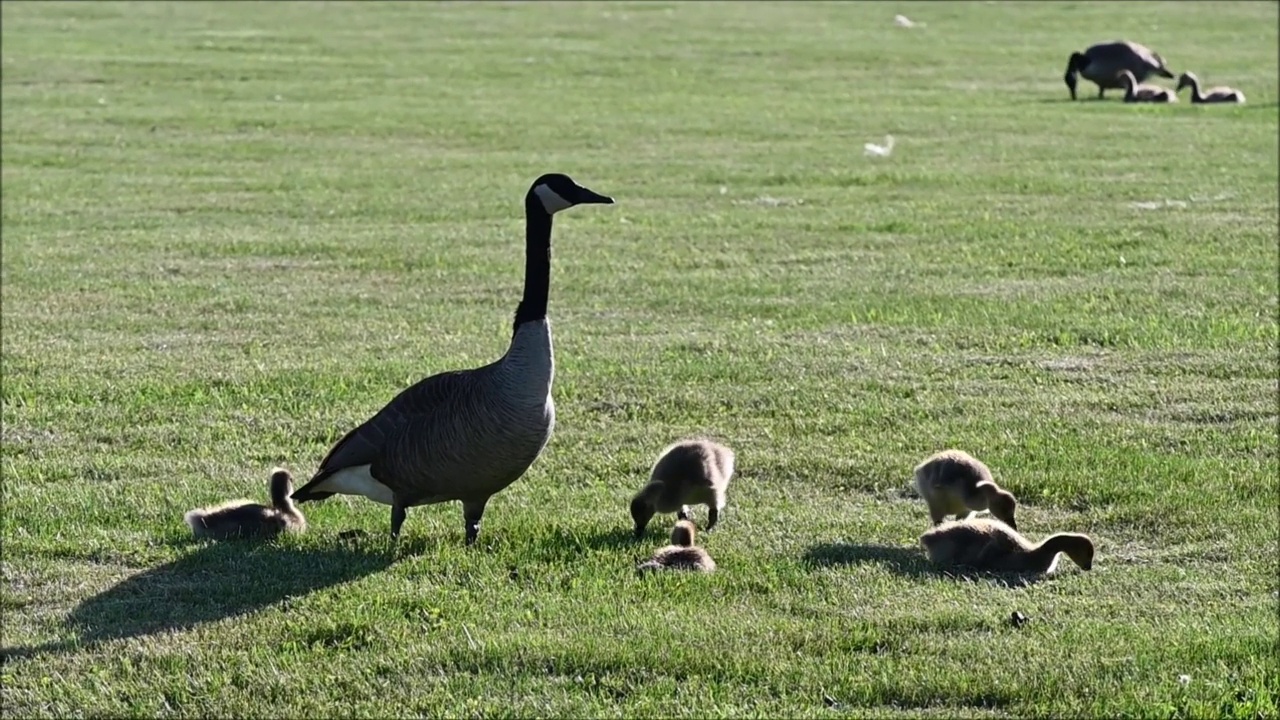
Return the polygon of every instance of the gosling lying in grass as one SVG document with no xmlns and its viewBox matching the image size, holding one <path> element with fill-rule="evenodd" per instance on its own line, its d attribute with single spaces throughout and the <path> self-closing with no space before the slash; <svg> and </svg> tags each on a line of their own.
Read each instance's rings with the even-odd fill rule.
<svg viewBox="0 0 1280 720">
<path fill-rule="evenodd" d="M 282 532 L 300 532 L 306 529 L 306 520 L 289 497 L 292 491 L 292 478 L 290 473 L 282 468 L 275 468 L 272 472 L 269 483 L 272 506 L 265 506 L 242 499 L 227 502 L 211 507 L 195 509 L 186 513 L 184 518 L 197 538 L 231 539 L 236 538 L 274 538 Z"/>
<path fill-rule="evenodd" d="M 1214 103 L 1245 103 L 1245 96 L 1240 90 L 1225 86 L 1210 87 L 1207 91 L 1202 92 L 1199 79 L 1193 72 L 1187 71 L 1180 76 L 1176 89 L 1177 93 L 1187 86 L 1192 88 L 1191 102 L 1195 104 Z"/>
<path fill-rule="evenodd" d="M 983 462 L 963 451 L 952 449 L 937 453 L 925 459 L 914 470 L 914 485 L 928 506 L 932 522 L 936 526 L 950 513 L 962 520 L 971 517 L 974 512 L 989 510 L 992 515 L 1016 530 L 1015 514 L 1016 500 L 1014 495 L 996 485 L 989 469 Z"/>
<path fill-rule="evenodd" d="M 1118 73 L 1117 78 L 1125 89 L 1124 102 L 1131 103 L 1143 102 L 1150 103 L 1175 103 L 1178 99 L 1174 91 L 1156 85 L 1138 83 L 1133 73 L 1128 70 L 1122 70 Z"/>
<path fill-rule="evenodd" d="M 713 572 L 716 568 L 715 562 L 703 548 L 695 546 L 696 529 L 693 523 L 687 520 L 679 520 L 674 527 L 671 536 L 671 544 L 658 549 L 651 559 L 639 565 L 637 570 L 687 570 L 701 572 Z"/>
<path fill-rule="evenodd" d="M 691 517 L 688 504 L 706 504 L 708 508 L 707 530 L 714 528 L 727 502 L 727 488 L 734 470 L 735 454 L 731 449 L 713 441 L 701 439 L 690 439 L 678 442 L 664 449 L 651 471 L 649 483 L 633 498 L 630 509 L 635 525 L 635 538 L 641 537 L 648 523 L 656 513 L 676 512 L 679 520 L 687 520 Z"/>
<path fill-rule="evenodd" d="M 943 566 L 969 567 L 973 569 L 1003 572 L 1052 573 L 1056 570 L 1059 554 L 1064 553 L 1084 570 L 1091 570 L 1095 551 L 1090 537 L 1079 534 L 1055 534 L 1037 544 L 1033 544 L 1013 529 L 998 520 L 982 518 L 959 521 L 949 521 L 926 531 L 919 539 L 931 562 Z"/>
</svg>

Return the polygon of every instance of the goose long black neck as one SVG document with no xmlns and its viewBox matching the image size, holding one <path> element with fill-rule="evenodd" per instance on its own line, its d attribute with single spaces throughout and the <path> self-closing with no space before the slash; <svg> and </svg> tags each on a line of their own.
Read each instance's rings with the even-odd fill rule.
<svg viewBox="0 0 1280 720">
<path fill-rule="evenodd" d="M 552 219 L 536 196 L 530 194 L 526 199 L 526 261 L 523 297 L 515 313 L 513 333 L 525 322 L 544 320 L 547 315 L 550 275 L 550 262 Z"/>
</svg>

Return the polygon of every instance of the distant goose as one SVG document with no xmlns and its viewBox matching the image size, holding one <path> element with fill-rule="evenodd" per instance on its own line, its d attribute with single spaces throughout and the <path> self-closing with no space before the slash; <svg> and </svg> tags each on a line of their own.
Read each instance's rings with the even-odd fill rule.
<svg viewBox="0 0 1280 720">
<path fill-rule="evenodd" d="M 1121 70 L 1118 75 L 1125 89 L 1124 101 L 1128 103 L 1172 103 L 1177 102 L 1177 96 L 1172 90 L 1154 85 L 1144 84 L 1139 84 L 1133 74 L 1127 70 Z"/>
<path fill-rule="evenodd" d="M 1176 91 L 1180 92 L 1185 87 L 1191 86 L 1192 90 L 1191 100 L 1192 104 L 1213 103 L 1235 103 L 1240 104 L 1245 103 L 1245 97 L 1242 91 L 1234 88 L 1223 86 L 1212 87 L 1202 94 L 1200 83 L 1198 78 L 1193 72 L 1187 71 L 1180 76 Z"/>
<path fill-rule="evenodd" d="M 553 214 L 579 204 L 613 204 L 613 199 L 580 186 L 564 174 L 546 174 L 536 179 L 525 196 L 527 239 L 524 295 L 515 313 L 513 337 L 504 356 L 480 368 L 443 372 L 424 379 L 401 392 L 369 420 L 347 433 L 330 451 L 311 480 L 292 495 L 299 502 L 324 499 L 334 494 L 360 495 L 391 507 L 391 536 L 397 539 L 409 507 L 459 500 L 463 506 L 467 546 L 475 543 L 487 501 L 523 475 L 549 440 L 554 426 L 554 407 L 551 391 L 554 374 L 552 339 L 547 310 L 550 276 L 550 252 Z"/>
<path fill-rule="evenodd" d="M 219 539 L 244 538 L 272 538 L 283 532 L 300 532 L 306 528 L 306 521 L 290 499 L 289 494 L 292 488 L 292 475 L 284 468 L 275 468 L 272 472 L 269 483 L 272 506 L 266 506 L 243 499 L 223 503 L 215 506 L 191 510 L 185 514 L 184 520 L 191 528 L 195 536 Z"/>
<path fill-rule="evenodd" d="M 1077 97 L 1077 74 L 1097 84 L 1099 88 L 1098 98 L 1102 99 L 1106 89 L 1124 89 L 1118 74 L 1123 69 L 1132 73 L 1138 82 L 1144 81 L 1153 74 L 1172 79 L 1174 75 L 1168 69 L 1165 60 L 1157 53 L 1138 43 L 1120 40 L 1091 46 L 1082 53 L 1076 52 L 1070 56 L 1064 80 L 1074 101 Z"/>
<path fill-rule="evenodd" d="M 652 469 L 649 481 L 633 499 L 630 508 L 635 526 L 634 531 L 637 538 L 642 536 L 648 523 L 656 513 L 676 512 L 680 520 L 687 520 L 691 517 L 688 503 L 706 504 L 708 508 L 707 530 L 711 530 L 717 524 L 719 515 L 727 503 L 727 488 L 734 471 L 735 453 L 724 445 L 706 439 L 686 439 L 673 444 L 664 449 Z"/>
<path fill-rule="evenodd" d="M 914 485 L 928 506 L 933 525 L 939 524 L 947 514 L 954 514 L 959 519 L 965 519 L 978 511 L 989 510 L 993 516 L 1015 529 L 1016 498 L 996 484 L 988 467 L 982 462 L 968 453 L 952 449 L 937 453 L 925 459 L 914 469 Z"/>
<path fill-rule="evenodd" d="M 670 545 L 657 549 L 651 559 L 637 566 L 638 571 L 657 570 L 685 570 L 701 572 L 713 572 L 716 568 L 715 562 L 704 549 L 695 545 L 696 530 L 692 521 L 682 520 L 677 522 L 672 532 Z"/>
<path fill-rule="evenodd" d="M 1056 569 L 1059 553 L 1065 553 L 1084 570 L 1091 570 L 1095 551 L 1091 538 L 1084 535 L 1064 533 L 1053 535 L 1037 544 L 1033 544 L 1017 532 L 1000 521 L 992 519 L 972 519 L 959 521 L 949 521 L 926 531 L 919 539 L 930 560 L 938 565 L 965 567 L 989 571 L 1051 573 Z"/>
</svg>

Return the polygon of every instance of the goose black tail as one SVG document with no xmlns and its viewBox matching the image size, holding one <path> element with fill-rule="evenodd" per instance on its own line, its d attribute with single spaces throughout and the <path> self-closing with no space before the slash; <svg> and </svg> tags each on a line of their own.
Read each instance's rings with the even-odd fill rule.
<svg viewBox="0 0 1280 720">
<path fill-rule="evenodd" d="M 329 477 L 329 473 L 319 473 L 303 486 L 290 495 L 291 500 L 297 503 L 304 503 L 310 501 L 316 501 L 323 500 L 335 494 L 334 492 L 316 490 L 316 486 Z"/>
</svg>

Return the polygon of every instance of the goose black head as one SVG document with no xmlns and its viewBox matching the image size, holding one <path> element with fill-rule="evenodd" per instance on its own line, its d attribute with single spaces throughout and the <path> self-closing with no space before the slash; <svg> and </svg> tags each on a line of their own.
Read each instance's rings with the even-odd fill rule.
<svg viewBox="0 0 1280 720">
<path fill-rule="evenodd" d="M 542 209 L 550 216 L 558 212 L 580 204 L 613 204 L 614 200 L 610 197 L 595 192 L 579 185 L 566 175 L 558 173 L 541 175 L 532 185 L 528 194 L 527 201 Z"/>
</svg>

